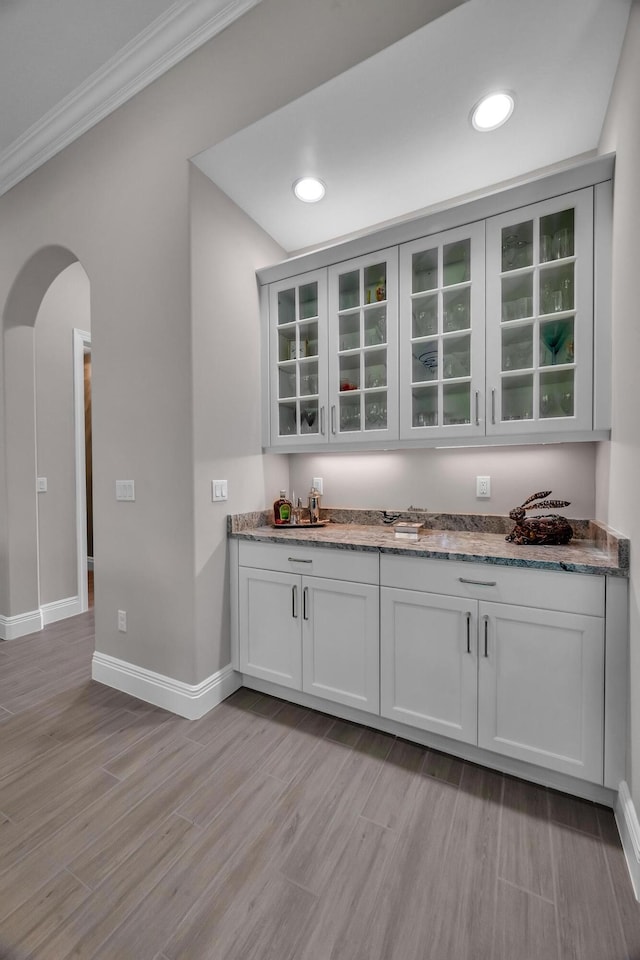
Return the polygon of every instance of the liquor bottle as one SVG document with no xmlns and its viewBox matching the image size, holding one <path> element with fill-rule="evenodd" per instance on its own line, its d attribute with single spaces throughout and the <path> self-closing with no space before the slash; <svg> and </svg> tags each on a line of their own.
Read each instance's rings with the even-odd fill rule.
<svg viewBox="0 0 640 960">
<path fill-rule="evenodd" d="M 292 505 L 291 501 L 286 498 L 286 490 L 281 490 L 279 499 L 274 502 L 274 521 L 276 525 L 282 525 L 291 523 Z"/>
</svg>

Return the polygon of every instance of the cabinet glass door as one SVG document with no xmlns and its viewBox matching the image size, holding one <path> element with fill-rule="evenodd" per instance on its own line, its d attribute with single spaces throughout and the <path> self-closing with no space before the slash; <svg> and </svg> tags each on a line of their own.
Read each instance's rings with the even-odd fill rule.
<svg viewBox="0 0 640 960">
<path fill-rule="evenodd" d="M 325 416 L 326 412 L 326 275 L 324 270 L 270 286 L 271 411 L 271 440 L 273 445 L 316 443 L 326 440 Z"/>
<path fill-rule="evenodd" d="M 484 232 L 482 224 L 469 226 L 402 245 L 400 249 L 400 412 L 401 436 L 406 439 L 434 436 L 470 436 L 484 431 L 480 405 L 484 368 Z"/>
<path fill-rule="evenodd" d="M 374 441 L 397 438 L 397 247 L 333 267 L 329 271 L 329 344 L 330 442 Z"/>
<path fill-rule="evenodd" d="M 487 387 L 490 394 L 487 433 L 566 432 L 568 428 L 590 429 L 592 421 L 592 326 L 593 200 L 591 187 L 567 196 L 494 218 L 487 224 Z"/>
</svg>

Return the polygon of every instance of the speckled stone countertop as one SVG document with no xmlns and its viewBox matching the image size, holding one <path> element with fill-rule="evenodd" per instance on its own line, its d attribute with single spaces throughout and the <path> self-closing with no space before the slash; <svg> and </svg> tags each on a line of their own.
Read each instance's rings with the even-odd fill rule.
<svg viewBox="0 0 640 960">
<path fill-rule="evenodd" d="M 505 536 L 512 528 L 513 522 L 507 517 L 493 515 L 449 514 L 435 514 L 411 509 L 400 513 L 381 511 L 330 508 L 321 510 L 321 519 L 328 521 L 325 526 L 311 528 L 303 524 L 286 527 L 271 526 L 271 511 L 228 516 L 228 534 L 237 539 L 279 543 L 286 542 L 351 550 L 378 551 L 383 553 L 583 573 L 627 577 L 629 565 L 629 541 L 599 522 L 569 519 L 575 535 L 569 544 L 561 546 L 526 546 L 505 542 Z M 391 521 L 397 518 L 424 522 L 418 540 L 396 539 Z"/>
</svg>

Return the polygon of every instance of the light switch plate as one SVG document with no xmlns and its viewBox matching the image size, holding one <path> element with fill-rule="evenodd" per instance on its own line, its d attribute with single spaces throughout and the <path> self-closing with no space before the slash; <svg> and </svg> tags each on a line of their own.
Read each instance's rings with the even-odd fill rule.
<svg viewBox="0 0 640 960">
<path fill-rule="evenodd" d="M 121 501 L 135 501 L 135 484 L 133 480 L 116 480 L 116 500 Z"/>
<path fill-rule="evenodd" d="M 38 493 L 42 493 L 47 492 L 47 477 L 38 477 L 37 482 L 36 489 Z"/>
<path fill-rule="evenodd" d="M 213 502 L 224 501 L 228 499 L 228 484 L 227 480 L 213 480 L 211 483 L 211 494 Z"/>
</svg>

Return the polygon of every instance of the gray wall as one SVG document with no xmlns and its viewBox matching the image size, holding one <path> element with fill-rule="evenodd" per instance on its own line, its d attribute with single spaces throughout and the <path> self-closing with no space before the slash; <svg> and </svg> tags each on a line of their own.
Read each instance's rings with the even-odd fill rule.
<svg viewBox="0 0 640 960">
<path fill-rule="evenodd" d="M 44 604 L 78 596 L 76 538 L 74 400 L 73 365 L 73 328 L 90 331 L 90 297 L 89 280 L 80 263 L 75 263 L 62 272 L 51 285 L 44 297 L 37 315 L 35 330 L 36 406 L 36 465 L 38 476 L 46 476 L 48 484 L 47 492 L 38 495 L 39 573 L 40 603 Z"/>
<path fill-rule="evenodd" d="M 611 444 L 601 445 L 598 466 L 598 479 L 608 479 L 608 489 L 600 488 L 606 500 L 610 524 L 625 532 L 631 539 L 630 613 L 631 747 L 629 758 L 628 780 L 636 810 L 640 811 L 640 624 L 640 573 L 635 546 L 640 540 L 640 510 L 638 506 L 640 471 L 640 423 L 637 387 L 640 350 L 640 328 L 638 298 L 638 266 L 640 256 L 640 2 L 633 3 L 619 67 L 600 146 L 603 152 L 616 151 L 613 253 L 613 427 Z"/>
</svg>

